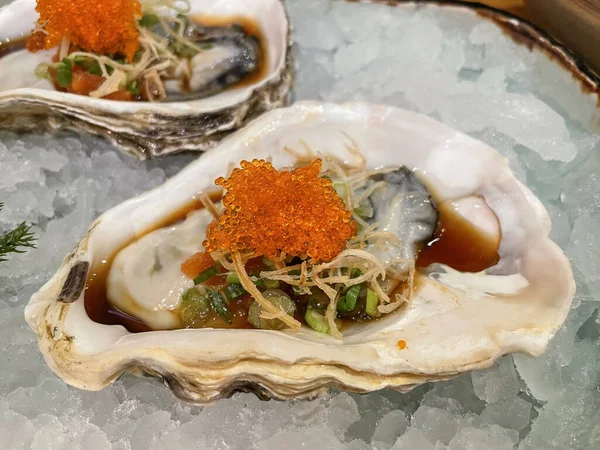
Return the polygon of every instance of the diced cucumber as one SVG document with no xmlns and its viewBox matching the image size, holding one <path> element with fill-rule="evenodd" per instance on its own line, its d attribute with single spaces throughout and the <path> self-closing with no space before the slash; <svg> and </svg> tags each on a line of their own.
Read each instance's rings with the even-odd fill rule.
<svg viewBox="0 0 600 450">
<path fill-rule="evenodd" d="M 182 294 L 179 312 L 181 319 L 186 327 L 194 327 L 202 324 L 210 311 L 210 303 L 207 297 L 203 295 L 194 287 L 189 289 Z"/>
<path fill-rule="evenodd" d="M 251 305 L 248 312 L 248 321 L 256 328 L 274 330 L 279 330 L 286 327 L 285 323 L 279 319 L 265 319 L 261 317 L 263 309 L 261 305 L 258 302 L 254 301 Z M 295 303 L 291 299 L 286 293 L 278 289 L 263 291 L 263 297 L 268 301 L 287 314 L 293 317 L 296 307 Z"/>
</svg>

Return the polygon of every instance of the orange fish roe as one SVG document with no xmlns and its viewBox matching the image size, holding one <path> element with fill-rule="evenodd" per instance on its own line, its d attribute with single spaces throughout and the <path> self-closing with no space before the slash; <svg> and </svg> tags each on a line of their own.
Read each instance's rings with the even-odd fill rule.
<svg viewBox="0 0 600 450">
<path fill-rule="evenodd" d="M 282 251 L 289 255 L 325 261 L 330 261 L 344 249 L 347 241 L 357 234 L 357 223 L 351 219 L 351 213 L 333 188 L 331 180 L 320 177 L 321 160 L 316 159 L 307 166 L 290 171 L 277 171 L 270 163 L 263 160 L 242 161 L 241 167 L 234 170 L 229 178 L 219 178 L 214 182 L 226 191 L 222 203 L 226 210 L 217 222 L 213 221 L 206 230 L 207 239 L 203 244 L 208 251 L 224 250 L 232 252 L 244 250 L 274 258 Z"/>
<path fill-rule="evenodd" d="M 399 340 L 397 343 L 397 345 L 398 349 L 402 350 L 406 348 L 407 346 L 407 345 L 406 341 L 402 340 Z"/>
<path fill-rule="evenodd" d="M 130 62 L 139 47 L 137 24 L 137 20 L 141 15 L 141 6 L 138 0 L 37 0 L 36 10 L 40 16 L 38 21 L 46 33 L 43 45 L 40 38 L 41 32 L 34 33 L 27 46 L 30 51 L 36 51 L 43 48 L 48 49 L 58 46 L 64 36 L 68 36 L 73 44 L 83 50 L 103 55 L 114 55 L 119 53 L 124 55 Z"/>
</svg>

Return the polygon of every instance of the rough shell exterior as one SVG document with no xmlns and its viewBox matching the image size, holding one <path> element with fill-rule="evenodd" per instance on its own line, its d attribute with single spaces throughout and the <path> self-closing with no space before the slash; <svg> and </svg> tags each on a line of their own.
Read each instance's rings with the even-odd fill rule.
<svg viewBox="0 0 600 450">
<path fill-rule="evenodd" d="M 539 356 L 566 318 L 575 291 L 570 265 L 558 247 L 548 238 L 550 223 L 547 213 L 531 192 L 514 178 L 505 159 L 493 149 L 425 116 L 389 107 L 363 104 L 338 105 L 304 102 L 266 114 L 227 139 L 158 188 L 116 207 L 99 217 L 53 277 L 32 298 L 25 311 L 26 319 L 39 338 L 39 346 L 50 367 L 68 383 L 83 389 L 100 390 L 125 371 L 161 377 L 179 397 L 195 403 L 207 403 L 239 391 L 255 392 L 262 399 L 312 398 L 332 386 L 355 392 L 368 392 L 389 387 L 405 392 L 424 382 L 447 379 L 469 370 L 489 367 L 499 356 L 518 351 Z M 316 151 L 325 151 L 352 163 L 356 159 L 345 149 L 350 137 L 360 147 L 370 167 L 405 164 L 420 171 L 440 201 L 472 195 L 484 198 L 496 215 L 502 230 L 501 263 L 495 275 L 518 275 L 527 280 L 529 286 L 511 295 L 486 295 L 474 288 L 458 289 L 422 275 L 420 287 L 411 305 L 378 321 L 350 328 L 342 341 L 304 328 L 298 332 L 209 329 L 163 331 L 132 334 L 119 325 L 107 326 L 90 321 L 84 309 L 86 273 L 128 242 L 186 205 L 198 191 L 210 188 L 215 178 L 227 171 L 228 164 L 244 159 L 273 157 L 275 166 L 290 166 L 296 159 L 282 148 L 286 146 L 301 152 L 300 138 Z M 399 350 L 397 340 L 405 340 L 407 347 Z"/>
<path fill-rule="evenodd" d="M 267 46 L 277 45 L 281 51 L 280 59 L 264 78 L 243 89 L 235 102 L 214 100 L 207 106 L 204 100 L 155 104 L 142 102 L 118 102 L 38 89 L 23 88 L 4 91 L 0 90 L 0 127 L 20 131 L 56 131 L 65 129 L 85 132 L 106 137 L 119 148 L 142 159 L 157 157 L 184 151 L 203 151 L 212 147 L 232 132 L 269 110 L 289 104 L 293 82 L 293 63 L 291 51 L 291 37 L 286 13 L 281 0 L 261 0 L 249 3 L 238 0 L 219 2 L 217 8 L 232 2 L 232 11 L 242 16 L 249 9 L 256 9 L 255 16 L 265 15 L 260 8 L 274 8 L 277 12 L 278 27 L 285 27 L 286 33 L 281 36 L 281 42 L 272 42 L 267 39 Z M 32 18 L 35 0 L 18 0 L 0 10 L 0 25 L 16 20 L 20 22 L 9 30 L 0 30 L 0 40 L 28 34 L 33 27 Z M 213 11 L 214 2 L 206 0 L 190 0 L 195 13 L 202 11 L 205 3 L 208 11 Z"/>
</svg>

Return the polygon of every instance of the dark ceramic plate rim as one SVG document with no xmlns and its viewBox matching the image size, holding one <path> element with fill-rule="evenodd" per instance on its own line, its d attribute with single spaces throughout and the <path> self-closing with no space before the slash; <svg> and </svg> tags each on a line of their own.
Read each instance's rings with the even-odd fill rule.
<svg viewBox="0 0 600 450">
<path fill-rule="evenodd" d="M 579 84 L 583 92 L 596 96 L 596 103 L 600 108 L 600 76 L 596 74 L 580 55 L 570 49 L 548 33 L 530 22 L 511 13 L 484 4 L 459 0 L 346 0 L 347 2 L 360 3 L 376 3 L 395 7 L 403 4 L 424 5 L 436 5 L 444 7 L 462 8 L 476 11 L 478 15 L 495 23 L 517 44 L 527 46 L 530 50 L 537 49 L 541 51 L 569 72 Z"/>
</svg>

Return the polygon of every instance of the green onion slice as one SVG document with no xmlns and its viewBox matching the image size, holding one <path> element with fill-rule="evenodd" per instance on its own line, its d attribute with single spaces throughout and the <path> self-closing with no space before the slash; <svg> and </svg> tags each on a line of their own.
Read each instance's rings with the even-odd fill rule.
<svg viewBox="0 0 600 450">
<path fill-rule="evenodd" d="M 337 304 L 337 309 L 339 312 L 346 313 L 353 311 L 356 307 L 357 302 L 360 291 L 362 287 L 362 283 L 358 285 L 355 285 L 351 287 Z"/>
<path fill-rule="evenodd" d="M 279 319 L 266 319 L 261 317 L 262 311 L 262 306 L 254 300 L 248 311 L 247 320 L 256 328 L 274 330 L 278 330 L 286 328 L 286 324 Z M 263 293 L 264 298 L 280 310 L 293 317 L 296 307 L 295 303 L 291 299 L 285 292 L 277 289 L 268 290 Z"/>
<path fill-rule="evenodd" d="M 237 274 L 238 273 L 229 273 L 226 277 L 226 282 L 230 284 L 241 284 L 239 277 Z"/>
<path fill-rule="evenodd" d="M 65 58 L 60 62 L 53 65 L 56 70 L 56 80 L 59 86 L 65 88 L 71 85 L 72 81 L 72 74 L 73 62 L 69 58 Z"/>
<path fill-rule="evenodd" d="M 149 28 L 155 25 L 159 22 L 159 18 L 156 15 L 152 14 L 144 14 L 138 23 L 142 26 L 148 28 Z"/>
<path fill-rule="evenodd" d="M 344 203 L 347 199 L 348 185 L 346 182 L 340 181 L 333 181 L 332 186 L 340 198 L 341 197 L 344 201 Z"/>
<path fill-rule="evenodd" d="M 214 266 L 208 269 L 207 269 L 196 276 L 193 281 L 197 285 L 202 283 L 208 280 L 219 273 L 219 266 Z"/>
<path fill-rule="evenodd" d="M 278 280 L 260 279 L 252 281 L 257 287 L 264 287 L 268 289 L 274 289 L 279 288 L 280 284 Z M 226 278 L 226 282 L 230 284 L 242 284 L 237 273 L 229 273 Z"/>
<path fill-rule="evenodd" d="M 367 296 L 366 300 L 365 313 L 371 317 L 375 317 L 379 316 L 377 308 L 379 301 L 377 294 L 371 289 L 367 289 Z"/>
<path fill-rule="evenodd" d="M 36 66 L 36 67 L 34 72 L 37 77 L 41 79 L 44 79 L 51 80 L 51 76 L 49 70 L 49 65 L 45 63 L 41 63 Z"/>
<path fill-rule="evenodd" d="M 134 79 L 128 83 L 127 84 L 127 90 L 134 95 L 138 96 L 139 94 L 140 96 L 140 91 L 137 80 Z"/>
<path fill-rule="evenodd" d="M 216 291 L 208 289 L 207 291 L 210 301 L 212 307 L 227 323 L 231 324 L 232 322 L 231 318 L 224 301 L 220 294 Z"/>
<path fill-rule="evenodd" d="M 227 299 L 232 300 L 237 298 L 248 293 L 247 292 L 241 285 L 242 284 L 228 284 L 223 290 L 224 295 Z"/>
<path fill-rule="evenodd" d="M 325 334 L 330 334 L 330 328 L 326 319 L 323 313 L 319 310 L 315 308 L 307 307 L 305 315 L 305 320 L 309 327 L 318 332 Z"/>
<path fill-rule="evenodd" d="M 373 217 L 374 212 L 373 207 L 369 204 L 364 204 L 354 209 L 353 213 L 364 219 L 369 219 Z"/>
</svg>

